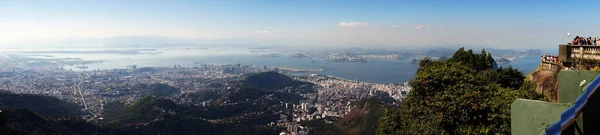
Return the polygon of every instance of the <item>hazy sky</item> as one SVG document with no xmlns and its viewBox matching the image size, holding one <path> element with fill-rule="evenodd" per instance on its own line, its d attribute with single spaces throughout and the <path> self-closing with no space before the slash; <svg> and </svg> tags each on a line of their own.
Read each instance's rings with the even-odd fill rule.
<svg viewBox="0 0 600 135">
<path fill-rule="evenodd" d="M 504 0 L 500 1 L 478 0 L 474 1 L 460 0 L 436 1 L 414 0 L 360 0 L 237 0 L 233 1 L 217 0 L 206 1 L 200 0 L 181 1 L 177 0 L 75 0 L 71 1 L 59 0 L 1 0 L 0 5 L 0 46 L 14 46 L 26 42 L 34 42 L 42 44 L 47 41 L 80 40 L 88 40 L 124 36 L 162 36 L 186 39 L 198 39 L 227 40 L 245 39 L 246 44 L 306 45 L 313 46 L 394 47 L 461 44 L 502 48 L 555 48 L 558 43 L 566 42 L 565 33 L 569 31 L 573 35 L 600 36 L 600 2 L 596 1 L 522 0 L 518 1 Z"/>
</svg>

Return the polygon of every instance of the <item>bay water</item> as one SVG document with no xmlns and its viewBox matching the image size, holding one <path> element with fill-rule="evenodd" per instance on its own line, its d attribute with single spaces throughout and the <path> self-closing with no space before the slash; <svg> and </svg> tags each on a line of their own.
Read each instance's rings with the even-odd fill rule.
<svg viewBox="0 0 600 135">
<path fill-rule="evenodd" d="M 272 57 L 267 54 L 275 52 L 271 51 L 252 52 L 252 49 L 242 48 L 222 48 L 166 48 L 156 49 L 158 53 L 136 54 L 102 53 L 67 53 L 45 52 L 28 51 L 37 55 L 51 55 L 51 58 L 81 58 L 84 60 L 101 60 L 104 62 L 85 65 L 88 69 L 79 69 L 75 67 L 64 66 L 67 69 L 77 70 L 116 69 L 129 68 L 126 66 L 135 65 L 139 67 L 172 67 L 175 65 L 179 65 L 183 67 L 192 67 L 201 64 L 245 64 L 254 65 L 258 67 L 268 66 L 269 67 L 281 67 L 307 69 L 310 68 L 321 68 L 325 71 L 316 73 L 334 76 L 346 79 L 378 83 L 403 83 L 413 78 L 419 64 L 410 63 L 410 60 L 369 60 L 365 63 L 341 62 L 331 62 L 323 60 L 308 58 L 300 58 L 298 59 L 286 58 L 284 54 L 282 57 Z M 515 60 L 510 65 L 515 68 L 526 74 L 534 70 L 539 64 L 539 56 L 526 56 Z M 9 52 L 27 54 L 22 50 L 9 50 Z M 95 50 L 93 49 L 86 49 L 82 50 L 69 50 L 83 52 L 87 50 Z M 507 64 L 498 66 L 509 66 Z"/>
</svg>

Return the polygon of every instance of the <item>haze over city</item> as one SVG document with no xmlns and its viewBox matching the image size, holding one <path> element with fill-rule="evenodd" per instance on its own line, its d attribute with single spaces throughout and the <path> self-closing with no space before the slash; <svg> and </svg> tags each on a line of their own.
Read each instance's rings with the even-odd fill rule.
<svg viewBox="0 0 600 135">
<path fill-rule="evenodd" d="M 564 34 L 569 32 L 575 35 L 591 35 L 600 30 L 596 25 L 598 18 L 592 16 L 598 12 L 593 11 L 599 3 L 595 1 L 581 2 L 559 1 L 384 1 L 323 1 L 319 0 L 309 1 L 160 1 L 156 0 L 144 1 L 96 0 L 77 1 L 73 0 L 27 1 L 0 1 L 0 48 L 53 47 L 110 47 L 119 44 L 160 44 L 166 46 L 175 45 L 276 45 L 298 47 L 338 47 L 387 48 L 437 46 L 478 46 L 501 48 L 553 48 L 558 43 L 568 42 Z M 576 18 L 585 18 L 586 21 L 572 21 Z"/>
<path fill-rule="evenodd" d="M 0 134 L 123 135 L 139 134 L 264 135 L 380 135 L 510 134 L 519 135 L 544 134 L 600 134 L 592 123 L 596 121 L 598 94 L 594 94 L 600 86 L 600 38 L 597 14 L 598 1 L 464 0 L 455 1 L 409 0 L 15 0 L 0 0 Z"/>
</svg>

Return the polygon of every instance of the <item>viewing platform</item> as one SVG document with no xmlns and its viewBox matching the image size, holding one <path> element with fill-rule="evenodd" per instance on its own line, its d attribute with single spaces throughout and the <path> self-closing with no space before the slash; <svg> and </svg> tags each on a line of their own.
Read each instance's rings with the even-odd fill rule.
<svg viewBox="0 0 600 135">
<path fill-rule="evenodd" d="M 555 62 L 541 61 L 541 65 L 543 69 L 544 70 L 559 71 L 561 70 L 563 66 L 562 65 L 561 63 Z"/>
<path fill-rule="evenodd" d="M 563 64 L 566 63 L 570 63 L 585 59 L 590 60 L 596 60 L 600 61 L 600 46 L 590 45 L 576 45 L 560 44 L 559 47 L 559 59 Z"/>
<path fill-rule="evenodd" d="M 600 46 L 590 45 L 575 45 L 563 44 L 559 44 L 559 52 L 557 61 L 551 60 L 553 61 L 547 61 L 541 60 L 541 65 L 543 70 L 548 70 L 559 71 L 566 68 L 568 69 L 573 68 L 581 65 L 576 64 L 583 64 L 580 62 L 591 62 L 596 61 L 600 62 Z"/>
<path fill-rule="evenodd" d="M 595 92 L 600 90 L 600 72 L 596 71 L 584 70 L 593 67 L 597 67 L 600 62 L 600 46 L 594 45 L 582 45 L 560 44 L 558 57 L 554 56 L 542 56 L 541 61 L 541 68 L 544 70 L 551 70 L 557 72 L 558 101 L 554 102 L 550 102 L 522 99 L 515 100 L 511 105 L 511 133 L 517 135 L 546 134 L 563 134 L 572 135 L 593 134 L 600 134 L 600 129 L 598 129 L 595 123 L 600 120 L 600 108 L 596 107 L 600 105 L 600 92 Z"/>
</svg>

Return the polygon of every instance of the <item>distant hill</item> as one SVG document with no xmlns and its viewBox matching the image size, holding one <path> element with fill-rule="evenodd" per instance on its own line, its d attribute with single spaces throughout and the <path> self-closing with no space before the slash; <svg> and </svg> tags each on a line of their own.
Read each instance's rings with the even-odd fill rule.
<svg viewBox="0 0 600 135">
<path fill-rule="evenodd" d="M 511 61 L 505 58 L 501 58 L 494 60 L 499 64 L 509 64 Z"/>
<path fill-rule="evenodd" d="M 166 99 L 159 99 L 152 97 L 146 97 L 141 99 L 137 102 L 131 105 L 126 106 L 122 106 L 119 108 L 115 108 L 114 111 L 107 113 L 104 118 L 103 123 L 112 124 L 125 125 L 128 123 L 133 123 L 146 122 L 154 120 L 159 118 L 160 114 L 164 114 L 165 111 L 174 110 L 178 107 L 174 102 Z"/>
<path fill-rule="evenodd" d="M 76 134 L 90 134 L 103 132 L 99 128 L 92 124 L 86 122 L 80 118 L 81 114 L 80 107 L 74 104 L 52 97 L 40 95 L 22 94 L 16 94 L 4 92 L 0 92 L 0 124 L 4 129 L 0 128 L 0 134 L 63 134 L 67 135 Z"/>
<path fill-rule="evenodd" d="M 291 86 L 295 90 L 309 87 L 310 83 L 295 81 L 287 76 L 274 72 L 267 72 L 249 75 L 233 85 L 227 85 L 228 89 L 220 87 L 202 92 L 180 95 L 174 95 L 180 92 L 178 88 L 165 84 L 141 84 L 133 86 L 128 90 L 123 91 L 145 97 L 132 104 L 127 104 L 117 101 L 109 102 L 104 105 L 103 119 L 96 119 L 92 123 L 80 119 L 81 113 L 74 113 L 67 110 L 75 110 L 79 112 L 79 107 L 52 97 L 43 96 L 0 93 L 0 106 L 7 108 L 2 110 L 10 113 L 3 113 L 1 115 L 9 114 L 12 119 L 4 120 L 0 116 L 0 124 L 17 125 L 9 128 L 10 134 L 28 134 L 32 133 L 47 134 L 201 134 L 205 135 L 222 134 L 276 134 L 283 130 L 278 127 L 264 126 L 270 123 L 279 120 L 280 116 L 275 112 L 281 112 L 283 108 L 282 103 L 288 103 L 297 104 L 302 98 L 298 93 L 279 89 Z M 161 97 L 193 99 L 194 102 L 178 104 L 171 99 Z M 17 110 L 6 106 L 31 108 L 33 110 Z M 71 114 L 78 117 L 62 117 L 63 114 Z"/>
<path fill-rule="evenodd" d="M 294 81 L 289 77 L 285 75 L 275 72 L 261 72 L 263 73 L 258 73 L 248 76 L 242 83 L 245 85 L 256 88 L 263 89 L 276 89 L 283 88 L 287 86 L 290 86 L 294 84 Z"/>
<path fill-rule="evenodd" d="M 206 135 L 229 134 L 277 134 L 282 130 L 276 127 L 267 127 L 263 125 L 280 119 L 278 115 L 270 113 L 281 109 L 280 102 L 287 100 L 299 100 L 300 96 L 294 93 L 285 93 L 244 87 L 229 93 L 223 93 L 227 95 L 221 99 L 215 98 L 210 98 L 216 100 L 231 102 L 235 99 L 239 99 L 238 103 L 227 105 L 216 105 L 204 108 L 192 105 L 179 105 L 169 99 L 147 96 L 130 105 L 126 105 L 121 102 L 110 102 L 105 105 L 104 119 L 93 122 L 87 122 L 78 117 L 69 117 L 56 115 L 62 113 L 71 114 L 60 110 L 68 110 L 69 106 L 61 104 L 63 102 L 53 97 L 4 93 L 0 97 L 2 108 L 0 112 L 0 126 L 5 125 L 6 129 L 0 128 L 0 134 L 126 134 L 199 134 Z M 7 105 L 14 106 L 23 106 L 38 110 L 40 112 L 22 108 L 7 108 Z M 164 87 L 169 87 L 164 85 L 147 85 L 149 89 Z M 34 106 L 34 104 L 47 105 L 48 108 Z M 47 113 L 56 116 L 48 117 L 40 114 Z M 8 101 L 24 102 L 20 104 Z M 38 103 L 43 100 L 47 103 Z"/>
<path fill-rule="evenodd" d="M 137 72 L 156 72 L 157 70 L 151 67 L 140 67 L 142 68 L 138 68 L 134 71 Z"/>
<path fill-rule="evenodd" d="M 105 134 L 103 130 L 96 126 L 81 119 L 77 118 L 51 118 L 42 116 L 35 112 L 28 109 L 22 108 L 18 108 L 16 109 L 3 109 L 0 113 L 0 119 L 4 119 L 0 122 L 5 122 L 6 127 L 5 131 L 0 130 L 0 134 L 57 134 L 66 135 L 89 134 L 93 134 L 97 133 L 101 134 Z"/>
<path fill-rule="evenodd" d="M 31 110 L 40 114 L 44 116 L 77 116 L 82 114 L 78 105 L 60 100 L 60 99 L 53 97 L 39 95 L 25 94 L 16 94 L 4 92 L 0 92 L 0 109 L 4 109 L 25 108 Z"/>
<path fill-rule="evenodd" d="M 141 99 L 137 102 L 131 105 L 122 106 L 111 113 L 106 114 L 105 119 L 101 123 L 111 128 L 113 133 L 124 134 L 201 134 L 205 135 L 218 134 L 245 134 L 249 133 L 254 134 L 276 134 L 277 130 L 266 128 L 256 127 L 239 123 L 235 124 L 215 124 L 208 122 L 205 118 L 201 117 L 203 113 L 212 109 L 204 109 L 193 106 L 180 106 L 174 103 L 173 101 L 166 99 L 151 97 L 146 97 Z M 255 107 L 250 105 L 243 105 L 246 107 Z"/>
<path fill-rule="evenodd" d="M 310 57 L 301 53 L 294 53 L 296 54 L 291 54 L 286 57 L 288 58 L 306 58 Z"/>
<path fill-rule="evenodd" d="M 305 82 L 295 81 L 291 78 L 283 74 L 277 72 L 271 71 L 267 72 L 264 72 L 248 75 L 242 82 L 243 85 L 248 86 L 259 89 L 266 89 L 270 90 L 283 89 L 286 87 L 299 87 L 303 85 L 308 86 L 306 87 L 311 87 L 315 84 Z"/>
<path fill-rule="evenodd" d="M 180 91 L 178 88 L 171 86 L 167 84 L 159 83 L 156 83 L 152 84 L 139 84 L 133 87 L 135 88 L 132 89 L 139 90 L 140 93 L 139 93 L 142 97 L 149 96 L 163 97 L 167 97 L 180 92 Z"/>
</svg>

